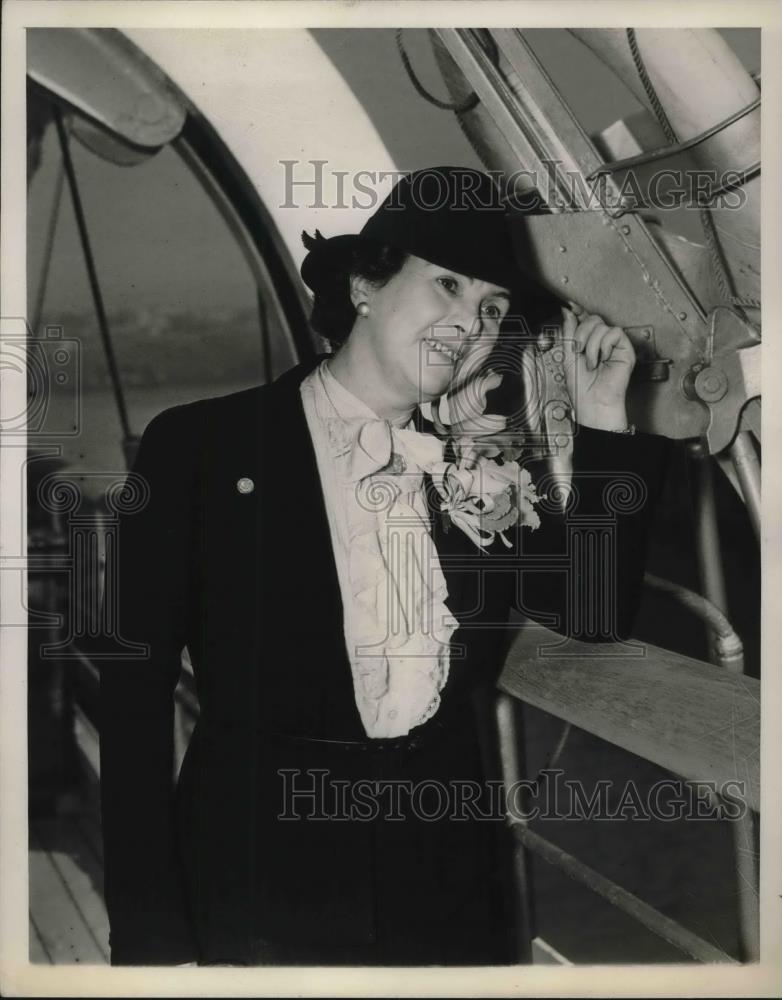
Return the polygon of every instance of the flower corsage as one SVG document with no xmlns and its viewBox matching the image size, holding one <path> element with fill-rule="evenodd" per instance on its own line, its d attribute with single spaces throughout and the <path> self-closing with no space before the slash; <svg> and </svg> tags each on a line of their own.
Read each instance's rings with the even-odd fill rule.
<svg viewBox="0 0 782 1000">
<path fill-rule="evenodd" d="M 513 545 L 504 533 L 514 525 L 527 526 L 534 530 L 540 525 L 540 518 L 533 506 L 546 497 L 539 496 L 528 471 L 516 462 L 521 452 L 520 441 L 506 431 L 507 422 L 505 417 L 485 413 L 487 392 L 500 385 L 501 376 L 489 370 L 462 384 L 432 406 L 432 418 L 438 435 L 449 440 L 454 461 L 444 462 L 432 472 L 432 479 L 440 500 L 440 510 L 480 548 L 489 547 L 498 536 L 507 548 Z"/>
</svg>

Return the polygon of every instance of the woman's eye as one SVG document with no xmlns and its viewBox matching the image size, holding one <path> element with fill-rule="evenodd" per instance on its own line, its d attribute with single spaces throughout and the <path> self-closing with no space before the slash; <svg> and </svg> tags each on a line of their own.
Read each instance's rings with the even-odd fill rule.
<svg viewBox="0 0 782 1000">
<path fill-rule="evenodd" d="M 500 307 L 494 303 L 488 303 L 483 306 L 482 311 L 484 316 L 494 321 L 499 322 L 502 318 L 502 311 Z"/>
<path fill-rule="evenodd" d="M 454 293 L 458 291 L 459 285 L 458 281 L 454 278 L 446 276 L 442 276 L 437 279 L 439 283 L 449 291 L 449 292 Z"/>
</svg>

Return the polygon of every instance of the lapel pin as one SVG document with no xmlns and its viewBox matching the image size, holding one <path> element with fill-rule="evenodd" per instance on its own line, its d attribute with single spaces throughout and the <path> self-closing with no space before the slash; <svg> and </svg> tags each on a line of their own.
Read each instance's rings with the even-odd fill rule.
<svg viewBox="0 0 782 1000">
<path fill-rule="evenodd" d="M 253 480 L 247 477 L 238 478 L 236 485 L 238 492 L 242 494 L 249 494 L 255 489 Z"/>
</svg>

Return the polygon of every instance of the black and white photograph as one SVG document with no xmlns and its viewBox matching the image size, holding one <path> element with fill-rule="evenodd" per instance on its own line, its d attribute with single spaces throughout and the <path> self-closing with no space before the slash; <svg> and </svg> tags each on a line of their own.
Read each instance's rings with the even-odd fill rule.
<svg viewBox="0 0 782 1000">
<path fill-rule="evenodd" d="M 686 995 L 779 996 L 781 962 L 776 648 L 773 478 L 761 474 L 762 422 L 773 436 L 778 419 L 761 408 L 761 372 L 774 387 L 774 356 L 761 354 L 761 284 L 778 323 L 780 199 L 761 172 L 778 162 L 781 16 L 778 5 L 612 4 L 13 3 L 4 4 L 3 295 L 0 348 L 2 736 L 3 995 L 387 995 Z"/>
</svg>

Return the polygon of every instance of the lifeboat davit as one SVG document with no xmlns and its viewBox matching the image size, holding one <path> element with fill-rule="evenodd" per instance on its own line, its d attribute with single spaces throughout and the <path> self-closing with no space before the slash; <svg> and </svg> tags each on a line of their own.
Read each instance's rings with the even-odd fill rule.
<svg viewBox="0 0 782 1000">
<path fill-rule="evenodd" d="M 716 29 L 640 29 L 634 32 L 636 50 L 652 88 L 676 136 L 666 140 L 683 145 L 715 129 L 708 139 L 688 147 L 678 162 L 685 168 L 713 174 L 717 179 L 732 175 L 741 194 L 714 200 L 709 209 L 717 234 L 721 255 L 728 273 L 732 293 L 750 310 L 760 307 L 760 88 Z M 646 108 L 650 118 L 656 114 L 625 29 L 572 29 L 569 33 L 589 48 L 621 81 Z M 482 101 L 458 114 L 463 129 L 488 168 L 510 175 L 526 165 L 519 163 Z M 464 101 L 470 96 L 470 85 L 438 39 L 433 37 L 436 56 L 455 103 Z M 725 303 L 724 294 L 721 301 L 703 302 L 706 308 Z M 753 312 L 752 319 L 759 321 L 759 312 Z"/>
<path fill-rule="evenodd" d="M 582 200 L 564 207 L 542 198 L 559 218 L 527 223 L 538 278 L 563 298 L 572 299 L 629 331 L 639 361 L 628 405 L 637 427 L 676 439 L 706 438 L 712 455 L 725 450 L 736 437 L 741 411 L 753 415 L 751 428 L 759 437 L 760 217 L 760 87 L 715 29 L 579 29 L 569 32 L 596 55 L 645 107 L 643 127 L 631 128 L 627 121 L 615 123 L 596 136 L 587 135 L 540 62 L 526 33 L 503 30 L 472 32 L 460 30 L 432 32 L 433 47 L 464 131 L 487 168 L 510 177 L 551 157 L 585 181 L 605 172 L 612 180 L 631 169 L 648 178 L 651 171 L 676 167 L 688 183 L 687 221 L 698 235 L 685 238 L 667 206 L 652 203 L 623 216 Z M 691 181 L 699 175 L 709 177 L 708 191 Z"/>
</svg>

